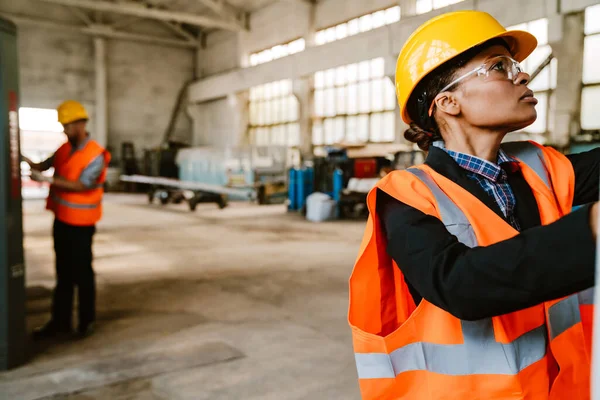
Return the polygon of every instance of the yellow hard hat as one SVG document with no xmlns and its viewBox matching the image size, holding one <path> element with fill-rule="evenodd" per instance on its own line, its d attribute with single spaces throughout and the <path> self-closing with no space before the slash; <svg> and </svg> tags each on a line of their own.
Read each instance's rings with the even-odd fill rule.
<svg viewBox="0 0 600 400">
<path fill-rule="evenodd" d="M 57 109 L 58 115 L 58 120 L 61 124 L 65 125 L 79 120 L 88 120 L 89 118 L 87 112 L 82 104 L 76 101 L 72 100 L 67 100 L 61 104 Z"/>
<path fill-rule="evenodd" d="M 495 19 L 487 13 L 479 11 L 459 11 L 440 15 L 428 21 L 417 29 L 409 38 L 401 50 L 397 61 L 395 82 L 397 97 L 403 121 L 409 124 L 412 120 L 407 111 L 407 102 L 418 83 L 428 74 L 444 63 L 456 57 L 474 47 L 495 38 L 501 38 L 505 40 L 514 59 L 521 62 L 534 51 L 537 45 L 537 39 L 530 33 L 523 31 L 508 31 Z"/>
</svg>

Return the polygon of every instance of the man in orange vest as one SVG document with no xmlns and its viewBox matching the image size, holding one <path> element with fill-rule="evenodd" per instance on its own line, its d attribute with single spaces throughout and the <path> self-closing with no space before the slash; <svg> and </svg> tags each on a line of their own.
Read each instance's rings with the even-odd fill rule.
<svg viewBox="0 0 600 400">
<path fill-rule="evenodd" d="M 78 325 L 77 334 L 81 337 L 87 336 L 93 332 L 95 317 L 95 279 L 92 267 L 92 241 L 96 230 L 95 226 L 102 216 L 103 183 L 105 182 L 107 166 L 110 161 L 110 154 L 95 141 L 91 140 L 86 128 L 88 115 L 83 105 L 75 101 L 66 101 L 58 107 L 58 120 L 63 126 L 68 140 L 47 161 L 37 164 L 24 157 L 32 169 L 32 179 L 39 182 L 46 182 L 50 184 L 50 191 L 46 208 L 55 214 L 53 232 L 56 261 L 56 276 L 57 282 L 53 295 L 51 320 L 43 326 L 35 330 L 34 339 L 42 339 L 72 332 L 72 310 L 74 287 L 78 286 Z M 46 177 L 40 173 L 51 168 L 54 167 L 54 177 Z"/>
</svg>

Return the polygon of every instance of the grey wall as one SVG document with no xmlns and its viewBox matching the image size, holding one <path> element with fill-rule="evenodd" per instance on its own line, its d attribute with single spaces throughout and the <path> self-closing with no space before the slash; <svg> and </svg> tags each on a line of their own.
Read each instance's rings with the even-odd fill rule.
<svg viewBox="0 0 600 400">
<path fill-rule="evenodd" d="M 18 35 L 20 72 L 21 105 L 25 106 L 45 108 L 54 108 L 64 99 L 69 98 L 78 99 L 93 109 L 95 101 L 94 90 L 95 81 L 93 44 L 89 37 L 73 37 L 69 33 L 55 32 L 50 33 L 43 29 L 28 26 L 19 28 Z"/>
<path fill-rule="evenodd" d="M 108 73 L 108 143 L 115 148 L 123 141 L 133 141 L 138 150 L 159 145 L 166 128 L 179 91 L 185 83 L 193 77 L 194 52 L 184 49 L 172 49 L 137 43 L 112 40 L 107 45 Z M 191 141 L 191 120 L 184 114 L 178 118 L 174 138 L 187 142 Z"/>
<path fill-rule="evenodd" d="M 237 143 L 240 138 L 235 134 L 240 131 L 236 127 L 237 122 L 235 108 L 230 99 L 225 98 L 211 101 L 210 101 L 199 107 L 193 107 L 191 113 L 194 123 L 193 127 L 194 131 L 193 141 L 194 145 L 207 145 L 223 147 L 233 143 Z"/>
<path fill-rule="evenodd" d="M 239 33 L 227 32 L 223 31 L 208 35 L 206 42 L 206 48 L 199 49 L 197 53 L 198 77 L 208 76 L 225 71 L 232 70 L 240 66 L 238 37 Z"/>
<path fill-rule="evenodd" d="M 115 150 L 113 156 L 119 159 L 121 142 L 133 140 L 139 157 L 142 149 L 158 145 L 167 126 L 178 92 L 185 82 L 193 78 L 195 57 L 195 50 L 161 46 L 111 39 L 107 39 L 108 113 L 108 143 Z M 95 104 L 95 71 L 93 37 L 46 28 L 39 28 L 28 25 L 18 25 L 18 37 L 20 65 L 21 106 L 54 108 L 65 99 L 73 99 L 81 101 L 87 106 L 93 119 Z M 30 0 L 0 0 L 0 11 L 40 18 L 45 17 L 71 24 L 81 23 L 75 16 L 63 7 L 46 4 Z M 176 127 L 175 138 L 189 142 L 192 137 L 192 123 L 186 113 L 181 113 Z M 157 35 L 164 34 L 165 30 L 151 22 L 144 22 L 137 31 L 150 33 L 154 29 Z M 94 120 L 89 126 L 93 136 Z"/>
</svg>

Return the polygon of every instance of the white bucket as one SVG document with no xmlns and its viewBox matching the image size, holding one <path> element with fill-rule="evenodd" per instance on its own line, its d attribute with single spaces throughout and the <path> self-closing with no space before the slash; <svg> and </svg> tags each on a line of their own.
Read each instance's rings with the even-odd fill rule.
<svg viewBox="0 0 600 400">
<path fill-rule="evenodd" d="M 306 219 L 313 222 L 321 222 L 333 219 L 335 219 L 336 209 L 336 202 L 331 197 L 324 193 L 316 192 L 308 196 L 306 202 Z"/>
</svg>

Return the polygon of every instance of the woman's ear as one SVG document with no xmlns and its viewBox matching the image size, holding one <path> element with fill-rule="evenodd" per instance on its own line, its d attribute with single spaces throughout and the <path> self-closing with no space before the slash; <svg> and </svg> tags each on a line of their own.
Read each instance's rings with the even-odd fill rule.
<svg viewBox="0 0 600 400">
<path fill-rule="evenodd" d="M 461 110 L 459 102 L 457 96 L 452 92 L 444 92 L 437 95 L 434 101 L 438 110 L 450 115 L 455 116 L 459 115 Z"/>
</svg>

